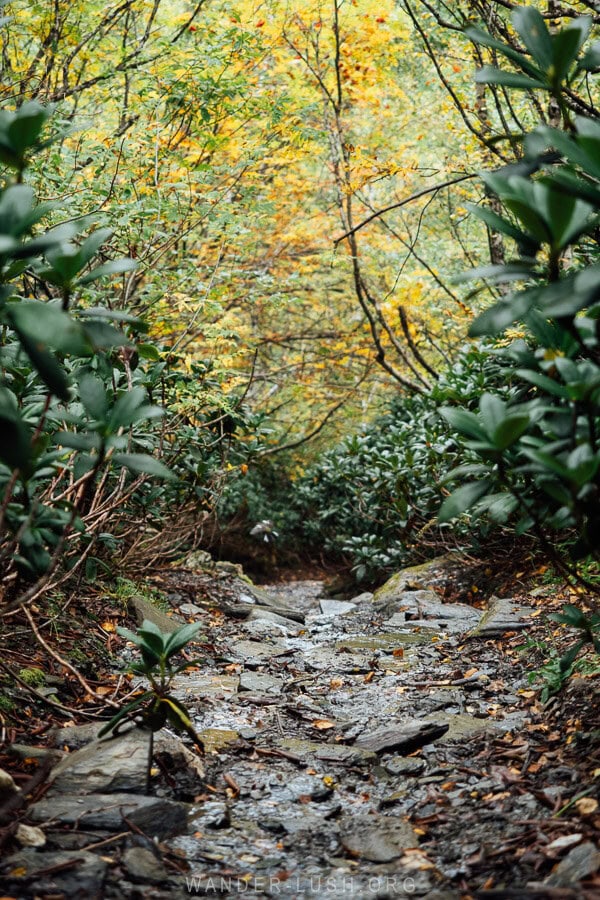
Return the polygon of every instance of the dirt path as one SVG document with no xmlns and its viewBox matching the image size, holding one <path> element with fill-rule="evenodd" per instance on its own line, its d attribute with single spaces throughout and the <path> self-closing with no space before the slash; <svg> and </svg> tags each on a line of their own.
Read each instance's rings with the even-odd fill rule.
<svg viewBox="0 0 600 900">
<path fill-rule="evenodd" d="M 176 839 L 173 845 L 185 851 L 198 893 L 222 887 L 254 896 L 318 897 L 386 897 L 429 894 L 439 888 L 456 897 L 475 890 L 513 889 L 554 890 L 594 871 L 595 850 L 585 843 L 586 827 L 552 815 L 578 793 L 577 774 L 557 762 L 551 785 L 538 789 L 535 764 L 549 747 L 546 728 L 530 708 L 532 700 L 521 655 L 506 655 L 499 637 L 509 631 L 521 642 L 535 608 L 498 602 L 486 616 L 469 606 L 441 603 L 438 595 L 404 579 L 376 595 L 364 594 L 347 603 L 323 599 L 319 582 L 302 582 L 241 595 L 228 616 L 245 603 L 252 609 L 246 621 L 216 619 L 207 634 L 216 651 L 205 673 L 181 679 L 180 695 L 189 702 L 208 747 L 207 780 L 220 794 L 207 794 L 197 813 L 196 836 Z M 554 871 L 556 863 L 577 845 L 582 860 L 578 871 Z M 285 617 L 285 608 L 304 614 L 304 624 Z M 430 588 L 441 584 L 432 574 Z"/>
<path fill-rule="evenodd" d="M 82 818 L 76 797 L 65 803 L 62 817 L 55 799 L 43 801 L 31 815 L 45 829 L 49 844 L 36 859 L 43 877 L 49 868 L 58 894 L 39 892 L 40 878 L 29 874 L 18 897 L 78 896 L 156 900 L 189 896 L 318 898 L 471 897 L 568 899 L 600 897 L 597 800 L 598 742 L 592 741 L 596 712 L 585 708 L 597 693 L 573 688 L 567 714 L 565 704 L 543 714 L 526 677 L 527 655 L 517 651 L 540 616 L 535 600 L 491 601 L 487 612 L 441 600 L 446 573 L 437 568 L 402 574 L 374 596 L 365 592 L 349 602 L 324 598 L 320 581 L 305 581 L 259 589 L 231 573 L 166 572 L 162 584 L 178 617 L 203 622 L 201 667 L 180 676 L 175 691 L 188 706 L 206 748 L 202 778 L 170 751 L 168 734 L 157 736 L 151 790 L 162 812 L 128 821 L 117 814 L 112 830 L 125 832 L 114 839 L 104 819 Z M 88 875 L 83 894 L 61 881 L 61 868 L 80 864 L 71 856 L 46 853 L 83 848 Z M 164 816 L 181 816 L 181 801 L 188 802 L 191 815 L 187 832 L 170 838 Z M 160 844 L 150 839 L 165 826 Z"/>
</svg>

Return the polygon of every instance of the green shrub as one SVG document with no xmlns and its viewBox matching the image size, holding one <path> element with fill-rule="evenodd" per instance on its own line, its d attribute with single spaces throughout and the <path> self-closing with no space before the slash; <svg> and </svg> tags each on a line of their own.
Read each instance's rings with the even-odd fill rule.
<svg viewBox="0 0 600 900">
<path fill-rule="evenodd" d="M 458 362 L 443 374 L 431 393 L 412 397 L 399 397 L 392 402 L 388 413 L 359 434 L 345 439 L 339 446 L 324 454 L 293 486 L 291 506 L 303 538 L 310 544 L 351 560 L 357 580 L 379 578 L 385 573 L 407 563 L 415 553 L 415 543 L 420 542 L 419 553 L 432 553 L 443 544 L 443 535 L 434 520 L 445 493 L 443 483 L 450 467 L 476 459 L 474 454 L 464 450 L 439 414 L 439 404 L 449 400 L 469 406 L 475 405 L 482 389 L 496 390 L 499 396 L 511 397 L 512 390 L 505 366 L 482 346 L 474 345 L 464 348 Z M 487 526 L 482 522 L 479 532 L 485 532 Z"/>
<path fill-rule="evenodd" d="M 483 514 L 504 520 L 513 517 L 520 532 L 533 531 L 552 550 L 548 531 L 572 529 L 576 537 L 570 548 L 574 558 L 600 554 L 600 330 L 600 266 L 598 258 L 600 211 L 600 124 L 586 115 L 571 120 L 562 95 L 576 79 L 584 77 L 600 58 L 596 45 L 583 56 L 583 44 L 592 24 L 590 17 L 579 17 L 553 35 L 535 10 L 520 8 L 513 13 L 514 25 L 529 52 L 527 58 L 506 49 L 506 54 L 521 75 L 485 66 L 477 80 L 524 89 L 533 79 L 556 100 L 563 115 L 564 130 L 542 126 L 523 138 L 523 161 L 483 176 L 487 189 L 501 201 L 504 211 L 502 217 L 481 206 L 472 210 L 493 228 L 514 242 L 516 255 L 510 262 L 471 273 L 471 277 L 505 287 L 517 285 L 477 318 L 470 330 L 473 336 L 498 335 L 517 323 L 526 336 L 512 342 L 505 352 L 513 367 L 513 382 L 520 387 L 520 396 L 503 401 L 484 392 L 477 413 L 456 404 L 443 410 L 446 420 L 462 436 L 465 448 L 478 457 L 478 465 L 467 472 L 461 466 L 449 477 L 464 482 L 443 504 L 439 521 L 449 521 L 468 509 L 472 517 Z M 470 36 L 484 44 L 490 42 L 483 33 L 468 31 Z M 494 45 L 502 54 L 506 48 Z"/>
<path fill-rule="evenodd" d="M 33 189 L 24 183 L 30 165 L 59 134 L 46 136 L 53 110 L 30 101 L 14 111 L 0 110 L 0 166 L 4 167 L 0 193 L 0 556 L 10 593 L 5 598 L 14 606 L 58 569 L 84 567 L 88 578 L 135 553 L 160 555 L 169 545 L 168 528 L 173 526 L 177 550 L 196 528 L 198 506 L 210 504 L 212 488 L 223 467 L 223 435 L 215 435 L 199 415 L 194 425 L 186 418 L 183 398 L 201 383 L 198 371 L 180 372 L 177 359 L 145 339 L 146 324 L 119 307 L 119 280 L 135 266 L 132 260 L 111 259 L 108 244 L 112 233 L 102 220 L 69 216 L 69 209 L 39 202 Z"/>
</svg>

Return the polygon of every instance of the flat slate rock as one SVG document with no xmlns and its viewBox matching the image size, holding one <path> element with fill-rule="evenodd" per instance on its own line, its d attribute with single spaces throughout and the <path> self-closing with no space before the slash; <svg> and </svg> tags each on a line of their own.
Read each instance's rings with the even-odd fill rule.
<svg viewBox="0 0 600 900">
<path fill-rule="evenodd" d="M 478 718 L 465 713 L 448 714 L 443 711 L 440 711 L 424 717 L 423 721 L 428 723 L 432 722 L 439 725 L 446 724 L 447 730 L 445 734 L 441 735 L 438 739 L 443 742 L 463 739 L 487 731 L 496 731 L 500 723 L 488 718 Z"/>
<path fill-rule="evenodd" d="M 394 751 L 404 751 L 409 753 L 441 737 L 447 732 L 449 727 L 448 723 L 419 720 L 415 720 L 391 726 L 386 726 L 371 732 L 364 732 L 355 742 L 354 747 L 378 753 L 382 753 Z"/>
<path fill-rule="evenodd" d="M 120 832 L 124 827 L 123 815 L 150 837 L 161 839 L 184 832 L 187 826 L 188 806 L 182 803 L 150 796 L 121 793 L 47 797 L 29 807 L 29 818 L 36 823 L 52 822 L 86 828 Z"/>
<path fill-rule="evenodd" d="M 277 694 L 281 692 L 283 685 L 283 679 L 267 674 L 252 672 L 245 672 L 240 675 L 239 691 L 250 691 L 256 693 L 270 693 Z"/>
<path fill-rule="evenodd" d="M 315 759 L 323 762 L 336 763 L 344 765 L 363 765 L 372 763 L 377 761 L 377 757 L 374 752 L 353 746 L 349 746 L 342 744 L 330 744 L 299 739 L 290 738 L 278 741 L 277 746 L 303 759 Z"/>
<path fill-rule="evenodd" d="M 343 645 L 348 648 L 348 652 L 343 652 L 327 646 L 323 647 L 318 646 L 303 653 L 302 658 L 307 669 L 311 671 L 327 671 L 343 673 L 358 673 L 369 672 L 372 668 L 369 657 L 365 653 L 355 652 L 350 648 L 347 642 Z"/>
<path fill-rule="evenodd" d="M 53 739 L 54 746 L 61 749 L 65 747 L 71 750 L 75 750 L 85 746 L 98 738 L 98 734 L 104 723 L 88 723 L 78 726 L 55 728 L 51 729 L 49 736 Z"/>
<path fill-rule="evenodd" d="M 239 686 L 239 675 L 216 675 L 202 674 L 195 672 L 188 672 L 176 677 L 172 684 L 171 693 L 184 701 L 192 699 L 197 700 L 204 696 L 211 697 L 218 697 L 236 694 Z"/>
<path fill-rule="evenodd" d="M 230 646 L 231 653 L 236 657 L 247 663 L 261 664 L 268 659 L 287 654 L 289 652 L 287 647 L 282 642 L 273 642 L 271 643 L 247 640 L 237 641 Z"/>
<path fill-rule="evenodd" d="M 406 568 L 396 573 L 375 592 L 374 601 L 379 603 L 397 599 L 402 592 L 427 589 L 441 581 L 444 575 L 444 571 L 456 565 L 456 559 L 448 554 L 422 564 Z"/>
<path fill-rule="evenodd" d="M 179 617 L 171 617 L 161 610 L 148 600 L 140 596 L 134 596 L 128 602 L 135 615 L 138 625 L 142 624 L 144 620 L 148 620 L 154 623 L 162 632 L 171 633 L 185 623 Z"/>
<path fill-rule="evenodd" d="M 143 793 L 147 790 L 152 741 L 151 731 L 134 728 L 123 734 L 105 740 L 97 740 L 78 750 L 65 756 L 51 772 L 51 794 L 64 793 L 72 794 L 124 792 Z"/>
<path fill-rule="evenodd" d="M 380 818 L 376 821 L 364 815 L 351 820 L 347 825 L 343 826 L 340 838 L 343 847 L 349 855 L 373 862 L 382 863 L 391 862 L 401 857 L 406 849 L 418 847 L 418 837 L 410 826 L 401 820 Z"/>
<path fill-rule="evenodd" d="M 500 635 L 507 631 L 517 631 L 530 627 L 531 621 L 526 620 L 531 614 L 531 610 L 517 605 L 511 599 L 491 597 L 487 608 L 476 625 L 469 633 L 469 638 L 480 637 L 485 638 Z"/>
<path fill-rule="evenodd" d="M 107 864 L 99 855 L 84 851 L 62 851 L 40 852 L 32 848 L 27 848 L 7 858 L 2 866 L 4 887 L 21 898 L 47 896 L 63 896 L 73 900 L 100 900 L 104 895 L 103 887 L 106 874 Z M 50 869 L 64 865 L 62 870 L 46 873 Z"/>
<path fill-rule="evenodd" d="M 414 757 L 408 757 L 396 756 L 385 762 L 385 769 L 387 773 L 393 776 L 418 776 L 424 771 L 426 764 L 425 759 Z"/>
<path fill-rule="evenodd" d="M 561 861 L 550 876 L 546 879 L 545 884 L 558 887 L 570 887 L 578 885 L 580 881 L 593 875 L 600 869 L 600 852 L 594 844 L 589 841 L 573 848 Z"/>
<path fill-rule="evenodd" d="M 289 630 L 297 631 L 301 621 L 286 614 L 284 615 L 269 608 L 256 606 L 251 611 L 246 621 L 263 621 L 280 625 Z M 302 623 L 304 620 L 304 616 L 302 616 Z"/>
<path fill-rule="evenodd" d="M 123 856 L 123 863 L 127 871 L 130 878 L 135 882 L 159 884 L 165 882 L 168 876 L 167 872 L 161 861 L 154 854 L 151 850 L 139 846 L 135 846 L 126 850 Z"/>
<path fill-rule="evenodd" d="M 329 617 L 335 617 L 348 614 L 357 609 L 357 603 L 336 600 L 322 599 L 320 602 L 321 615 Z"/>
</svg>

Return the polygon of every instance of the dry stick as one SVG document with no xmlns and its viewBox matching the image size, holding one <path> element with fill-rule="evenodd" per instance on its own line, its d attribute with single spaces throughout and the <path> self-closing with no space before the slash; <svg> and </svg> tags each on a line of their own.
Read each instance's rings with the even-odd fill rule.
<svg viewBox="0 0 600 900">
<path fill-rule="evenodd" d="M 101 841 L 87 845 L 81 848 L 82 852 L 100 848 L 108 844 L 113 843 L 117 841 L 130 836 L 131 832 L 127 831 L 128 832 L 122 832 L 116 835 L 111 836 Z"/>
<path fill-rule="evenodd" d="M 417 192 L 402 200 L 389 206 L 375 212 L 334 240 L 335 247 L 345 239 L 356 233 L 371 222 L 383 215 L 391 211 L 402 207 L 426 195 L 437 192 L 447 187 L 478 177 L 478 173 L 473 173 L 458 177 Z"/>
<path fill-rule="evenodd" d="M 26 617 L 37 640 L 42 646 L 56 661 L 70 672 L 76 678 L 87 693 L 102 704 L 110 705 L 114 708 L 118 708 L 119 704 L 97 694 L 91 687 L 87 681 L 73 665 L 59 655 L 56 651 L 51 648 L 40 633 L 30 612 L 27 608 L 23 608 L 23 612 Z"/>
</svg>

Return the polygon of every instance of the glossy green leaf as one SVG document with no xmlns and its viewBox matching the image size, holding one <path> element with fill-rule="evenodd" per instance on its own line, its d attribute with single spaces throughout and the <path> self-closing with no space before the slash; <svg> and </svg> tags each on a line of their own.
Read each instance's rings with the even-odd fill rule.
<svg viewBox="0 0 600 900">
<path fill-rule="evenodd" d="M 464 29 L 465 35 L 475 43 L 485 46 L 498 51 L 524 71 L 533 77 L 542 77 L 542 71 L 531 62 L 527 57 L 515 50 L 509 45 L 493 37 L 487 32 L 475 27 L 470 26 Z"/>
<path fill-rule="evenodd" d="M 166 642 L 165 652 L 169 657 L 180 650 L 196 636 L 201 627 L 201 623 L 190 623 L 179 628 L 169 636 Z"/>
<path fill-rule="evenodd" d="M 91 347 L 85 333 L 83 327 L 57 305 L 34 300 L 23 300 L 10 306 L 8 316 L 11 323 L 20 336 L 26 336 L 28 340 L 37 344 L 41 350 L 48 347 L 59 352 L 81 356 L 90 355 Z"/>
<path fill-rule="evenodd" d="M 507 87 L 530 90 L 547 88 L 546 82 L 540 78 L 534 78 L 530 76 L 499 69 L 493 66 L 487 65 L 476 71 L 475 80 L 477 83 L 490 84 L 495 84 Z"/>
<path fill-rule="evenodd" d="M 516 31 L 538 66 L 546 72 L 554 63 L 554 52 L 553 41 L 543 18 L 538 10 L 532 7 L 517 7 L 512 14 L 512 20 Z"/>
<path fill-rule="evenodd" d="M 592 26 L 592 18 L 588 16 L 577 16 L 568 26 L 564 27 L 553 36 L 553 66 L 549 73 L 552 81 L 555 85 L 560 86 L 567 76 L 569 70 L 575 62 L 583 45 L 589 34 Z"/>
<path fill-rule="evenodd" d="M 113 260 L 100 265 L 78 279 L 78 284 L 84 286 L 100 278 L 111 275 L 122 274 L 133 270 L 137 268 L 137 264 L 134 260 L 123 258 L 124 259 Z"/>
<path fill-rule="evenodd" d="M 168 480 L 177 478 L 164 464 L 154 457 L 146 454 L 123 453 L 119 452 L 114 454 L 112 458 L 115 464 L 141 474 L 146 474 L 163 479 Z"/>
<path fill-rule="evenodd" d="M 466 511 L 475 505 L 478 500 L 491 489 L 492 483 L 488 478 L 483 480 L 467 484 L 460 487 L 452 493 L 449 497 L 445 499 L 438 514 L 438 522 L 445 523 L 461 515 Z"/>
<path fill-rule="evenodd" d="M 447 422 L 460 433 L 479 440 L 485 440 L 486 436 L 477 416 L 472 412 L 460 408 L 448 407 L 444 407 L 440 409 L 440 413 Z"/>
</svg>

